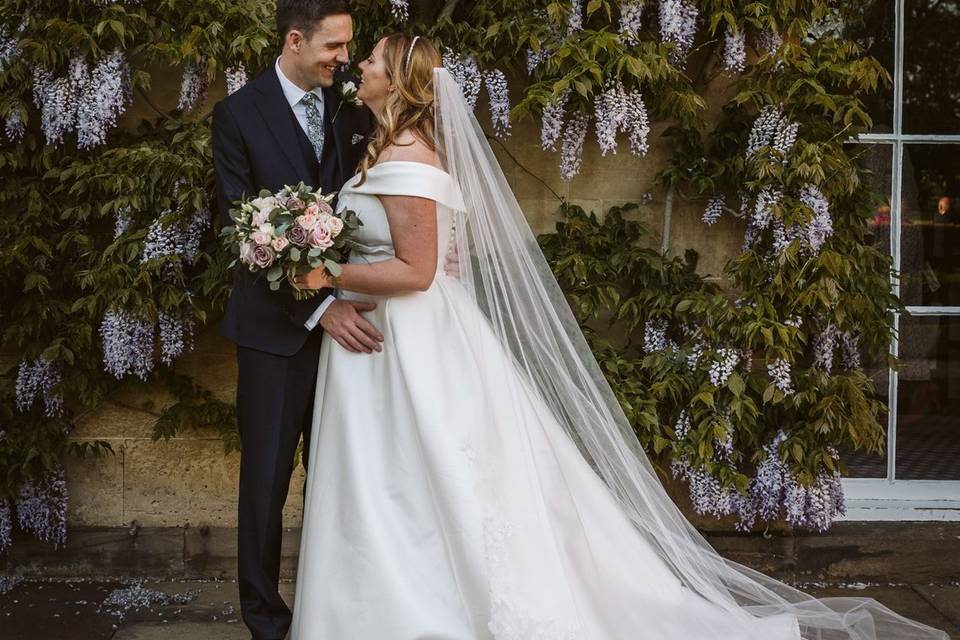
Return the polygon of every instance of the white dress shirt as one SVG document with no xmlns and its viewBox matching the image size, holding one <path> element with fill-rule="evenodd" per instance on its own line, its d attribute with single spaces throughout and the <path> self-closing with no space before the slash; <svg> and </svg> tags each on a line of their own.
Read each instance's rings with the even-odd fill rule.
<svg viewBox="0 0 960 640">
<path fill-rule="evenodd" d="M 306 111 L 306 106 L 301 100 L 307 92 L 300 88 L 285 76 L 281 69 L 278 56 L 275 63 L 275 69 L 281 85 L 284 95 L 304 133 L 308 133 L 308 127 Z M 309 330 L 313 330 L 323 314 L 334 300 L 334 296 L 329 296 L 319 306 L 303 325 Z M 324 113 L 324 97 L 320 88 L 315 88 L 310 92 L 318 99 L 317 106 L 322 117 Z"/>
</svg>

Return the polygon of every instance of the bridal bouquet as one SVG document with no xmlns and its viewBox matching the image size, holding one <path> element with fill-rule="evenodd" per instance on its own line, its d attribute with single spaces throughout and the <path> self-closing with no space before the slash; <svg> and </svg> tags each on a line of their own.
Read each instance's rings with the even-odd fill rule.
<svg viewBox="0 0 960 640">
<path fill-rule="evenodd" d="M 353 211 L 345 210 L 337 215 L 330 204 L 335 194 L 322 194 L 301 183 L 294 187 L 286 186 L 275 194 L 263 189 L 258 197 L 236 202 L 237 208 L 231 209 L 229 214 L 236 224 L 222 228 L 220 235 L 225 245 L 237 257 L 230 264 L 231 269 L 239 262 L 255 273 L 265 273 L 271 290 L 278 290 L 284 278 L 290 278 L 322 266 L 336 277 L 343 271 L 339 263 L 345 258 L 343 251 L 348 239 L 359 227 L 361 223 Z M 305 299 L 315 295 L 316 291 L 293 288 L 296 299 Z"/>
</svg>

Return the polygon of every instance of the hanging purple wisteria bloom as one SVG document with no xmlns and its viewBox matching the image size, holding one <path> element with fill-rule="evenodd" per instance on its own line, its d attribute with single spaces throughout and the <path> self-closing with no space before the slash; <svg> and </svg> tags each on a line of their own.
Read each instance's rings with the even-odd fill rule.
<svg viewBox="0 0 960 640">
<path fill-rule="evenodd" d="M 15 57 L 19 55 L 19 47 L 17 38 L 11 34 L 4 28 L 0 28 L 0 72 L 4 71 L 8 65 Z"/>
<path fill-rule="evenodd" d="M 24 137 L 26 130 L 19 108 L 15 106 L 11 107 L 5 119 L 4 127 L 5 133 L 9 141 L 14 144 L 19 143 Z"/>
<path fill-rule="evenodd" d="M 391 12 L 395 19 L 405 22 L 409 19 L 409 5 L 408 0 L 390 0 Z"/>
<path fill-rule="evenodd" d="M 742 73 L 746 66 L 746 44 L 744 31 L 741 29 L 731 29 L 727 26 L 724 37 L 723 67 L 726 71 L 738 73 Z"/>
<path fill-rule="evenodd" d="M 198 62 L 189 64 L 185 68 L 182 79 L 178 107 L 179 111 L 188 111 L 202 104 L 206 99 L 209 83 L 206 72 L 208 60 L 206 56 L 202 56 Z"/>
<path fill-rule="evenodd" d="M 738 349 L 724 347 L 719 349 L 715 353 L 715 360 L 712 362 L 709 374 L 710 381 L 714 386 L 719 387 L 725 385 L 729 377 L 733 372 L 736 366 L 740 360 L 741 354 Z"/>
<path fill-rule="evenodd" d="M 785 156 L 790 150 L 795 142 L 798 130 L 798 124 L 790 122 L 780 106 L 774 105 L 766 105 L 755 120 L 751 130 L 745 155 L 747 160 L 762 148 L 769 146 L 775 149 Z"/>
<path fill-rule="evenodd" d="M 128 206 L 123 206 L 118 208 L 115 214 L 114 237 L 114 241 L 122 235 L 128 230 L 133 223 L 131 208 Z"/>
<path fill-rule="evenodd" d="M 483 78 L 476 60 L 473 56 L 462 56 L 447 48 L 443 54 L 443 65 L 450 73 L 460 87 L 466 102 L 471 110 L 475 109 L 482 85 Z"/>
<path fill-rule="evenodd" d="M 795 391 L 792 386 L 791 371 L 791 365 L 789 361 L 780 358 L 767 365 L 768 372 L 776 388 L 783 392 L 786 396 L 791 394 Z"/>
<path fill-rule="evenodd" d="M 13 516 L 11 506 L 9 502 L 5 500 L 0 500 L 0 555 L 9 549 L 12 545 Z M 0 596 L 4 593 L 4 589 L 0 589 Z"/>
<path fill-rule="evenodd" d="M 247 72 L 242 62 L 236 65 L 226 68 L 225 73 L 227 91 L 228 95 L 234 93 L 248 83 L 248 79 Z"/>
<path fill-rule="evenodd" d="M 817 333 L 814 338 L 813 345 L 813 365 L 829 374 L 832 370 L 834 355 L 838 340 L 839 334 L 837 327 L 832 323 L 828 323 L 826 327 Z"/>
<path fill-rule="evenodd" d="M 642 27 L 642 16 L 645 0 L 624 0 L 621 4 L 620 32 L 621 38 L 629 45 L 634 46 L 640 43 L 639 34 Z"/>
<path fill-rule="evenodd" d="M 675 64 L 682 60 L 692 48 L 697 28 L 698 10 L 694 4 L 685 0 L 660 0 L 659 7 L 660 36 L 662 42 L 675 45 L 670 54 L 670 61 Z"/>
<path fill-rule="evenodd" d="M 66 544 L 66 520 L 68 493 L 63 468 L 59 467 L 38 481 L 27 479 L 20 483 L 16 499 L 17 522 L 20 529 L 31 534 L 41 541 L 52 543 L 59 548 Z"/>
<path fill-rule="evenodd" d="M 811 221 L 807 226 L 806 235 L 807 243 L 814 255 L 818 254 L 824 244 L 833 235 L 833 227 L 827 199 L 815 185 L 809 184 L 803 187 L 800 194 L 800 200 L 813 211 L 814 215 Z"/>
<path fill-rule="evenodd" d="M 722 214 L 725 204 L 725 197 L 722 195 L 711 198 L 702 216 L 702 221 L 709 226 L 715 224 Z"/>
<path fill-rule="evenodd" d="M 857 336 L 849 331 L 844 331 L 841 336 L 841 348 L 843 365 L 846 370 L 850 371 L 861 367 L 861 360 L 859 348 L 859 340 Z"/>
<path fill-rule="evenodd" d="M 490 101 L 490 111 L 494 134 L 498 137 L 505 137 L 510 135 L 511 131 L 509 91 L 505 75 L 501 70 L 495 69 L 484 74 L 484 81 Z"/>
<path fill-rule="evenodd" d="M 555 151 L 557 142 L 563 133 L 565 112 L 565 107 L 570 95 L 570 90 L 565 90 L 552 102 L 544 108 L 542 117 L 541 140 L 541 148 L 544 150 Z"/>
<path fill-rule="evenodd" d="M 63 416 L 62 395 L 56 390 L 61 381 L 61 375 L 59 367 L 54 363 L 44 358 L 40 358 L 31 362 L 24 360 L 20 364 L 15 388 L 17 409 L 22 412 L 28 411 L 34 403 L 35 399 L 39 397 L 43 399 L 45 415 L 49 417 L 59 417 Z"/>
<path fill-rule="evenodd" d="M 154 324 L 145 318 L 137 316 L 123 309 L 111 309 L 105 315 L 101 325 L 100 332 L 103 342 L 105 370 L 119 380 L 131 373 L 144 380 L 152 370 L 154 365 L 153 357 L 154 349 Z"/>
<path fill-rule="evenodd" d="M 115 50 L 93 68 L 89 81 L 80 93 L 77 108 L 77 118 L 78 148 L 89 149 L 104 143 L 108 132 L 116 126 L 117 120 L 132 100 L 130 70 L 122 51 Z"/>
<path fill-rule="evenodd" d="M 578 174 L 582 163 L 583 146 L 587 131 L 589 119 L 583 114 L 575 114 L 568 122 L 564 132 L 561 150 L 561 163 L 560 167 L 561 179 L 566 182 L 572 180 L 574 176 Z"/>
<path fill-rule="evenodd" d="M 571 0 L 570 11 L 568 18 L 568 34 L 573 34 L 582 30 L 583 28 L 583 4 L 582 0 Z"/>
<path fill-rule="evenodd" d="M 165 312 L 159 312 L 158 317 L 158 324 L 161 353 L 161 361 L 168 366 L 176 359 L 193 349 L 194 320 L 190 317 L 181 317 Z"/>
</svg>

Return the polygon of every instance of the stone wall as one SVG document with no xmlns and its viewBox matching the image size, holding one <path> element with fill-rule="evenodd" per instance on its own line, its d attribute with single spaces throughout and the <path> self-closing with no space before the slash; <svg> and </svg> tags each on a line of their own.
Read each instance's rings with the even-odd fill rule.
<svg viewBox="0 0 960 640">
<path fill-rule="evenodd" d="M 117 455 L 98 459 L 68 460 L 67 476 L 70 489 L 69 524 L 75 527 L 128 527 L 134 522 L 143 527 L 235 527 L 239 453 L 224 455 L 220 438 L 212 429 L 188 429 L 169 441 L 152 441 L 152 426 L 161 407 L 172 400 L 159 392 L 130 387 L 117 393 L 96 410 L 82 416 L 72 436 L 75 440 L 102 439 L 111 443 Z M 601 158 L 594 138 L 587 139 L 582 172 L 569 184 L 559 179 L 559 155 L 540 151 L 538 122 L 516 122 L 511 138 L 493 145 L 506 175 L 535 233 L 553 229 L 560 196 L 600 214 L 613 205 L 646 200 L 637 215 L 652 229 L 651 245 L 660 247 L 665 195 L 652 182 L 670 155 L 669 141 L 661 136 L 666 125 L 653 126 L 649 155 L 642 159 L 630 155 L 625 140 L 618 155 Z M 700 272 L 717 275 L 739 246 L 738 229 L 726 220 L 708 230 L 699 220 L 704 203 L 675 198 L 669 245 L 673 253 L 695 248 L 701 255 Z M 178 362 L 177 368 L 213 391 L 218 398 L 233 402 L 236 368 L 234 347 L 217 335 L 215 321 L 198 338 L 195 350 Z M 157 69 L 151 100 L 162 109 L 176 105 L 179 74 Z M 301 518 L 303 471 L 299 466 L 292 480 L 285 513 L 285 525 L 297 527 Z M 137 103 L 120 124 L 130 126 L 154 113 L 148 105 Z M 223 94 L 222 86 L 199 112 L 206 113 Z M 485 114 L 480 114 L 481 122 L 489 122 Z"/>
</svg>

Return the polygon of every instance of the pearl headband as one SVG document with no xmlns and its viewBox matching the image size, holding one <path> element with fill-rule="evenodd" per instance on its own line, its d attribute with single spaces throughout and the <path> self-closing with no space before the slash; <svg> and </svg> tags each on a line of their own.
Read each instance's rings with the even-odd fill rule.
<svg viewBox="0 0 960 640">
<path fill-rule="evenodd" d="M 420 36 L 415 36 L 412 40 L 406 57 L 405 66 L 405 71 L 409 72 L 410 61 L 414 47 Z"/>
</svg>

